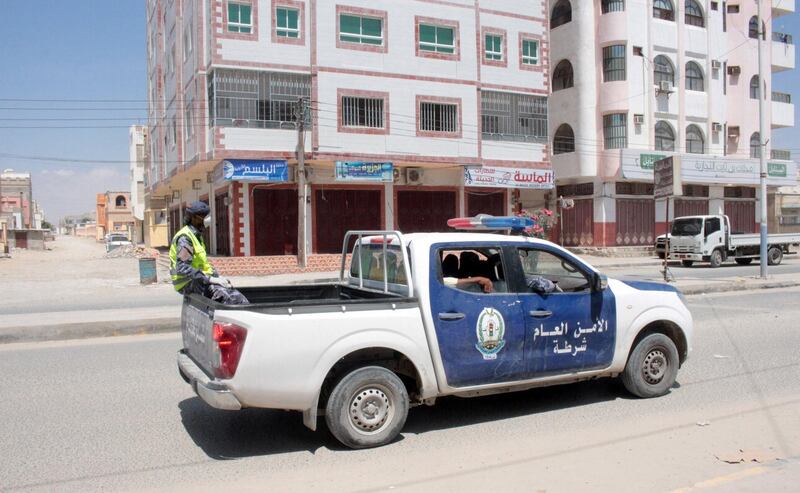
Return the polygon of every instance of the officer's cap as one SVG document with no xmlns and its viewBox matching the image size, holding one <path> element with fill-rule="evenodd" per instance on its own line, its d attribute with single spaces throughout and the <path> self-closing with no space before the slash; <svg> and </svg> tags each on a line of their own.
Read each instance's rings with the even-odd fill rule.
<svg viewBox="0 0 800 493">
<path fill-rule="evenodd" d="M 186 212 L 187 215 L 197 215 L 202 217 L 207 216 L 210 212 L 209 206 L 205 203 L 201 201 L 195 201 L 187 207 Z"/>
</svg>

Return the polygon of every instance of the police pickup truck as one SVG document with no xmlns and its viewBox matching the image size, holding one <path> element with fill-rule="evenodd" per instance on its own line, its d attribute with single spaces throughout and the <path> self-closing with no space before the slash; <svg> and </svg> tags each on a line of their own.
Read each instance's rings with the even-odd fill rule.
<svg viewBox="0 0 800 493">
<path fill-rule="evenodd" d="M 403 428 L 410 406 L 433 405 L 440 396 L 471 397 L 606 377 L 620 377 L 628 391 L 641 398 L 656 397 L 669 392 L 691 350 L 693 322 L 680 291 L 665 284 L 611 280 L 581 259 L 553 243 L 527 237 L 485 232 L 420 233 L 404 235 L 394 231 L 361 231 L 346 234 L 339 282 L 331 283 L 241 289 L 251 304 L 227 307 L 195 294 L 185 297 L 182 312 L 183 349 L 176 356 L 180 374 L 205 403 L 219 409 L 266 408 L 301 411 L 305 425 L 315 431 L 318 416 L 323 414 L 330 432 L 344 445 L 354 448 L 378 447 L 393 440 Z M 503 230 L 527 225 L 522 218 L 479 217 L 450 220 L 465 229 Z"/>
</svg>

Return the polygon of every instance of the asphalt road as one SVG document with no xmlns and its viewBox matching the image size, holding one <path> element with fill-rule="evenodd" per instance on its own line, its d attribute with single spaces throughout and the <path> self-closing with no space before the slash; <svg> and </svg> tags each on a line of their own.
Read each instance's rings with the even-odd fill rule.
<svg viewBox="0 0 800 493">
<path fill-rule="evenodd" d="M 755 262 L 747 266 L 741 266 L 731 261 L 725 263 L 718 268 L 712 268 L 706 263 L 697 263 L 691 267 L 684 267 L 678 262 L 671 262 L 669 267 L 672 274 L 678 280 L 710 279 L 726 277 L 758 277 L 760 273 L 759 263 Z M 609 268 L 597 267 L 601 271 L 611 276 L 652 280 L 662 280 L 661 263 L 650 266 L 634 265 L 622 267 L 613 267 Z M 768 275 L 789 274 L 800 274 L 800 255 L 786 255 L 781 265 L 768 267 Z M 619 262 L 625 262 L 622 257 Z"/>
<path fill-rule="evenodd" d="M 401 438 L 384 448 L 361 451 L 343 450 L 325 429 L 313 433 L 302 425 L 300 414 L 268 410 L 216 411 L 201 402 L 177 374 L 174 357 L 181 341 L 175 334 L 0 346 L 0 458 L 0 489 L 34 491 L 184 491 L 309 491 L 439 490 L 448 491 L 667 491 L 697 485 L 711 491 L 793 491 L 800 477 L 800 366 L 796 351 L 800 345 L 798 288 L 689 297 L 697 328 L 693 354 L 678 376 L 678 385 L 665 397 L 649 400 L 632 399 L 617 381 L 604 380 L 475 399 L 441 398 L 436 406 L 413 408 Z M 728 464 L 744 453 L 762 462 Z"/>
</svg>

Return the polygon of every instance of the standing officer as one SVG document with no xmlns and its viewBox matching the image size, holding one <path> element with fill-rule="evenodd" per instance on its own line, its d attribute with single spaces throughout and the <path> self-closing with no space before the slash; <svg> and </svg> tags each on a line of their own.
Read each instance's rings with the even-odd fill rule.
<svg viewBox="0 0 800 493">
<path fill-rule="evenodd" d="M 172 241 L 170 249 L 170 271 L 174 288 L 182 295 L 197 293 L 218 302 L 225 304 L 245 304 L 249 303 L 242 293 L 232 287 L 230 281 L 220 276 L 208 261 L 202 233 L 210 223 L 210 208 L 203 202 L 197 201 L 188 206 L 185 212 L 185 226 L 176 233 Z"/>
</svg>

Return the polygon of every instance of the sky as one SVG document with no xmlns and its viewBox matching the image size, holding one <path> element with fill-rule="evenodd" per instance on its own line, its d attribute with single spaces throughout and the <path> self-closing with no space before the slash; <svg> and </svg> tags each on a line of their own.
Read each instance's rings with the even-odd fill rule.
<svg viewBox="0 0 800 493">
<path fill-rule="evenodd" d="M 32 172 L 34 197 L 42 206 L 49 221 L 56 223 L 61 216 L 94 211 L 96 194 L 111 190 L 129 190 L 128 126 L 146 122 L 146 81 L 145 0 L 0 0 L 2 11 L 0 20 L 0 168 Z M 793 156 L 800 156 L 800 127 L 773 131 L 773 148 L 792 149 Z M 794 70 L 773 75 L 773 90 L 797 95 L 793 88 L 800 86 L 800 71 Z M 794 14 L 776 19 L 773 30 L 791 34 L 800 44 L 800 19 Z M 800 124 L 797 114 L 800 104 L 799 99 L 795 104 L 795 120 Z"/>
</svg>

